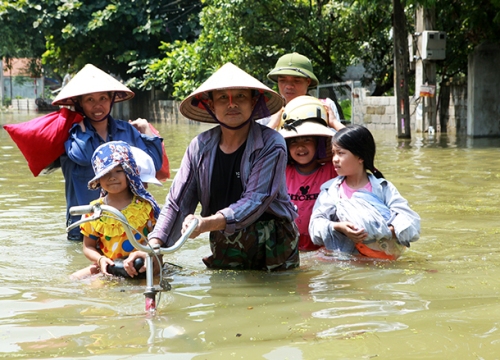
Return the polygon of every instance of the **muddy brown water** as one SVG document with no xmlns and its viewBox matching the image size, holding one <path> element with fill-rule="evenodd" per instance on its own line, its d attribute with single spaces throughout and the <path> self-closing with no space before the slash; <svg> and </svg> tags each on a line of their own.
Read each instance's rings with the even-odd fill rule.
<svg viewBox="0 0 500 360">
<path fill-rule="evenodd" d="M 300 269 L 284 273 L 212 271 L 206 269 L 200 259 L 210 252 L 206 236 L 191 241 L 166 260 L 181 267 L 171 273 L 172 290 L 162 294 L 157 314 L 149 317 L 144 311 L 144 283 L 103 279 L 69 281 L 68 275 L 88 264 L 79 244 L 66 241 L 64 222 L 64 180 L 60 171 L 34 178 L 22 155 L 3 128 L 0 138 L 0 357 L 9 358 L 123 359 L 127 358 L 210 359 L 439 359 L 443 358 L 494 359 L 500 352 L 499 252 L 500 140 L 470 139 L 438 134 L 414 134 L 411 141 L 396 140 L 395 132 L 374 132 L 378 147 L 376 165 L 398 188 L 422 218 L 422 236 L 398 261 L 386 263 L 334 261 L 315 252 L 302 255 Z M 183 123 L 154 124 L 163 135 L 174 175 L 190 139 L 209 126 Z M 0 113 L 0 125 L 28 120 L 39 114 Z M 164 187 L 149 187 L 159 203 L 163 204 L 169 186 L 168 182 Z"/>
</svg>

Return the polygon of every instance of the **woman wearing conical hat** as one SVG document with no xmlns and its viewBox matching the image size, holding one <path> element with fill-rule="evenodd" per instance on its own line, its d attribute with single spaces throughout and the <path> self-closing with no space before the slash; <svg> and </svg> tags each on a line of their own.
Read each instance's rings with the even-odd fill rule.
<svg viewBox="0 0 500 360">
<path fill-rule="evenodd" d="M 192 120 L 219 124 L 213 128 L 202 133 L 192 140 L 185 154 L 155 228 L 149 236 L 150 243 L 168 247 L 173 245 L 195 216 L 200 221 L 191 238 L 208 231 L 212 254 L 202 259 L 208 268 L 220 269 L 286 270 L 299 266 L 298 243 L 298 233 L 294 220 L 297 214 L 286 190 L 285 171 L 287 157 L 285 141 L 279 133 L 254 121 L 279 110 L 285 102 L 281 96 L 233 64 L 227 63 L 216 72 L 181 103 L 180 110 L 183 115 Z M 201 215 L 193 215 L 199 202 L 201 206 Z"/>
<path fill-rule="evenodd" d="M 65 186 L 67 210 L 67 225 L 79 220 L 81 216 L 73 217 L 69 214 L 69 207 L 88 204 L 99 197 L 99 192 L 88 188 L 88 182 L 93 178 L 94 174 L 91 164 L 91 157 L 97 147 L 104 143 L 114 140 L 120 140 L 143 150 L 152 157 L 157 171 L 162 165 L 162 139 L 152 133 L 148 123 L 145 119 L 138 119 L 132 122 L 114 119 L 110 114 L 113 103 L 131 99 L 135 95 L 132 91 L 111 76 L 91 64 L 87 64 L 61 91 L 54 101 L 52 105 L 72 106 L 85 117 L 82 121 L 72 126 L 69 134 L 69 138 L 65 143 L 66 153 L 60 157 L 62 171 L 65 179 Z M 82 241 L 82 237 L 77 227 L 72 232 L 68 233 L 68 240 Z"/>
</svg>

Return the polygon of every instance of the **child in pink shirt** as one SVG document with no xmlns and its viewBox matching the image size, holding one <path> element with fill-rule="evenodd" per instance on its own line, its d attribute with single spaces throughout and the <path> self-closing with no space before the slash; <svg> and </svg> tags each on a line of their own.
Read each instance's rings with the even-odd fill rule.
<svg viewBox="0 0 500 360">
<path fill-rule="evenodd" d="M 283 115 L 284 122 L 280 132 L 286 140 L 288 151 L 288 163 L 286 169 L 286 181 L 289 195 L 293 204 L 297 207 L 299 216 L 295 221 L 300 232 L 299 245 L 299 251 L 308 251 L 317 250 L 320 246 L 313 244 L 308 232 L 309 222 L 315 201 L 320 193 L 320 186 L 325 182 L 338 176 L 331 161 L 332 157 L 332 149 L 331 140 L 335 132 L 327 126 L 327 114 L 321 101 L 311 96 L 300 96 L 287 103 Z"/>
</svg>

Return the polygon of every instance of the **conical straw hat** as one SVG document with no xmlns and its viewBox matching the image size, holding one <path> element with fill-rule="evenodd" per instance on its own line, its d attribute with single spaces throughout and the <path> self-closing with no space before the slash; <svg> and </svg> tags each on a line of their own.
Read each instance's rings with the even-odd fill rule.
<svg viewBox="0 0 500 360">
<path fill-rule="evenodd" d="M 78 72 L 60 92 L 51 104 L 56 105 L 62 105 L 73 106 L 74 104 L 72 98 L 86 94 L 98 92 L 116 92 L 115 102 L 125 101 L 133 98 L 135 94 L 128 88 L 110 75 L 91 64 L 88 64 Z"/>
<path fill-rule="evenodd" d="M 216 123 L 215 119 L 207 112 L 201 103 L 209 100 L 208 93 L 214 90 L 235 89 L 247 89 L 256 90 L 263 93 L 269 113 L 271 114 L 275 113 L 283 107 L 285 102 L 283 97 L 247 73 L 231 63 L 226 63 L 206 80 L 203 84 L 190 94 L 187 98 L 183 100 L 180 106 L 180 111 L 186 118 L 201 122 Z M 261 114 L 254 114 L 254 119 L 262 118 Z"/>
</svg>

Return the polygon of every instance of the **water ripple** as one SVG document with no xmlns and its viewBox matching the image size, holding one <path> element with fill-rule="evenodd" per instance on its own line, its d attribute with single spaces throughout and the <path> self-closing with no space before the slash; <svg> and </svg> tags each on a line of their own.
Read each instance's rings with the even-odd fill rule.
<svg viewBox="0 0 500 360">
<path fill-rule="evenodd" d="M 347 324 L 339 325 L 335 327 L 317 333 L 318 338 L 327 338 L 336 337 L 349 338 L 364 334 L 364 333 L 383 332 L 389 332 L 394 331 L 403 330 L 408 328 L 408 326 L 402 323 L 398 322 L 378 322 L 375 321 L 371 322 L 366 322 L 351 324 Z"/>
</svg>

